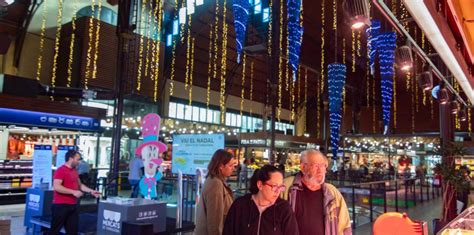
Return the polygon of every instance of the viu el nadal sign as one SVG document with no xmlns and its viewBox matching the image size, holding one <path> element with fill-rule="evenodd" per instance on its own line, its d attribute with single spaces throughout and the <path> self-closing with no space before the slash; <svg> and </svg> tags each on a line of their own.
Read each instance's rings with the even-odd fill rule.
<svg viewBox="0 0 474 235">
<path fill-rule="evenodd" d="M 23 125 L 56 128 L 63 129 L 69 129 L 89 131 L 98 131 L 100 127 L 100 121 L 96 119 L 88 117 L 77 116 L 57 114 L 49 113 L 28 111 L 22 110 L 4 108 L 0 108 L 0 123 L 6 123 L 8 124 Z"/>
</svg>

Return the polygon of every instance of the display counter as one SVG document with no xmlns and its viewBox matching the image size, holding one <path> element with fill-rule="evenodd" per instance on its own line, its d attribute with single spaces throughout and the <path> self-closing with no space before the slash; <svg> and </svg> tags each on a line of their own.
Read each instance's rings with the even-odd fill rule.
<svg viewBox="0 0 474 235">
<path fill-rule="evenodd" d="M 465 210 L 460 214 L 453 220 L 450 222 L 442 229 L 436 234 L 438 235 L 449 235 L 453 234 L 458 235 L 470 235 L 474 234 L 474 206 L 471 206 Z"/>
</svg>

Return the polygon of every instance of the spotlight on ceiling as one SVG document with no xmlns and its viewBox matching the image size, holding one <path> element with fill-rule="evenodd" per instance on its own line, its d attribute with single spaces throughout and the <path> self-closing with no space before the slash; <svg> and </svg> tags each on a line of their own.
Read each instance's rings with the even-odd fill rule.
<svg viewBox="0 0 474 235">
<path fill-rule="evenodd" d="M 457 99 L 454 98 L 451 102 L 450 104 L 451 106 L 451 113 L 453 114 L 457 114 L 460 108 L 459 101 L 458 103 Z"/>
<path fill-rule="evenodd" d="M 466 121 L 467 119 L 467 115 L 466 108 L 464 107 L 459 111 L 458 115 L 460 120 L 462 121 Z"/>
<path fill-rule="evenodd" d="M 405 45 L 397 48 L 396 53 L 396 58 L 397 64 L 400 69 L 405 72 L 410 71 L 413 66 L 413 61 L 412 50 L 410 46 L 409 45 Z"/>
<path fill-rule="evenodd" d="M 442 87 L 444 88 L 440 88 L 437 95 L 438 97 L 438 99 L 441 105 L 442 103 L 443 105 L 448 103 L 449 99 L 449 93 L 446 88 Z"/>
<path fill-rule="evenodd" d="M 360 29 L 366 25 L 368 26 L 370 25 L 369 10 L 369 2 L 366 0 L 346 0 L 343 2 L 343 6 L 348 17 L 350 21 L 351 28 L 356 30 Z"/>
<path fill-rule="evenodd" d="M 431 70 L 429 70 L 422 73 L 418 76 L 418 80 L 419 84 L 425 92 L 433 88 L 433 78 Z"/>
</svg>

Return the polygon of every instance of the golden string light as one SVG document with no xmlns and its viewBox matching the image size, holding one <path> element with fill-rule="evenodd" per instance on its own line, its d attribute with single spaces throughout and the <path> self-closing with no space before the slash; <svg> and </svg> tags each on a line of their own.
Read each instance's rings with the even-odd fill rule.
<svg viewBox="0 0 474 235">
<path fill-rule="evenodd" d="M 279 56 L 279 60 L 278 79 L 278 97 L 277 118 L 280 122 L 280 118 L 282 106 L 282 90 L 283 76 L 282 72 L 283 68 L 283 63 L 282 58 L 283 57 Z M 280 25 L 279 32 L 279 47 L 281 51 L 283 47 L 283 0 L 280 0 L 280 9 L 279 21 Z"/>
<path fill-rule="evenodd" d="M 146 58 L 144 74 L 145 77 L 148 76 L 149 67 L 150 61 L 149 57 L 151 56 L 152 58 L 152 64 L 153 62 L 153 56 L 154 56 L 153 52 L 151 53 L 150 54 L 150 49 L 152 42 L 151 38 L 152 36 L 151 32 L 152 27 L 151 26 L 151 21 L 153 14 L 153 4 L 152 0 L 150 0 L 149 3 L 149 11 L 147 17 L 147 31 L 146 35 L 147 39 L 146 48 L 146 53 L 145 58 Z M 154 25 L 153 28 L 155 27 Z"/>
<path fill-rule="evenodd" d="M 411 87 L 411 72 L 407 72 L 406 77 L 406 90 L 409 91 Z"/>
<path fill-rule="evenodd" d="M 214 38 L 214 49 L 213 68 L 213 79 L 217 79 L 217 75 L 218 69 L 217 71 L 217 66 L 219 51 L 219 45 L 218 41 L 219 37 L 219 17 L 217 13 L 220 11 L 220 7 L 219 2 L 221 1 L 216 1 L 216 5 L 215 10 L 216 14 L 215 14 L 214 33 L 213 32 Z"/>
<path fill-rule="evenodd" d="M 361 31 L 358 31 L 357 38 L 357 57 L 361 57 Z"/>
<path fill-rule="evenodd" d="M 356 72 L 356 45 L 355 34 L 354 30 L 351 30 L 351 34 L 352 50 L 352 72 Z"/>
<path fill-rule="evenodd" d="M 180 21 L 180 33 L 179 31 L 180 39 L 180 43 L 183 44 L 184 42 L 184 40 L 185 36 L 184 38 L 185 27 L 185 23 L 181 23 Z M 181 8 L 184 7 L 185 7 L 186 0 L 182 0 L 181 3 Z M 217 5 L 219 1 L 216 1 Z M 176 8 L 176 12 L 178 12 L 177 10 Z M 216 13 L 218 12 L 216 9 Z M 175 0 L 177 1 L 179 0 Z M 217 17 L 217 14 L 216 15 Z"/>
<path fill-rule="evenodd" d="M 71 36 L 69 48 L 69 57 L 67 71 L 67 82 L 66 87 L 71 87 L 72 81 L 72 69 L 74 49 L 75 38 L 76 30 L 76 22 L 77 14 L 76 16 L 77 8 L 77 0 L 73 0 L 73 14 L 71 22 L 72 27 L 72 31 Z"/>
<path fill-rule="evenodd" d="M 419 90 L 418 83 L 414 80 L 416 80 L 416 76 L 418 71 L 417 72 L 417 67 L 415 66 L 414 74 L 413 83 L 414 90 L 415 96 L 415 109 L 417 113 L 419 110 L 419 98 L 418 100 L 419 94 Z M 416 40 L 418 37 L 418 32 L 416 28 L 414 30 L 414 36 Z M 414 65 L 417 65 L 417 58 L 416 56 L 413 58 L 414 62 L 413 60 Z"/>
<path fill-rule="evenodd" d="M 172 56 L 171 70 L 170 81 L 170 96 L 173 96 L 174 92 L 174 83 L 175 71 L 176 53 L 176 48 L 177 40 L 175 39 L 173 39 Z"/>
<path fill-rule="evenodd" d="M 320 78 L 320 91 L 322 94 L 324 90 L 325 74 L 325 0 L 321 0 L 321 55 Z"/>
<path fill-rule="evenodd" d="M 376 116 L 375 99 L 375 87 L 376 85 L 375 76 L 372 80 L 372 111 L 372 120 L 373 126 L 372 124 L 373 130 L 374 135 L 376 132 Z"/>
<path fill-rule="evenodd" d="M 272 1 L 274 0 L 269 0 L 269 11 L 270 13 L 268 17 L 269 17 L 268 28 L 268 38 L 267 47 L 268 55 L 271 56 L 272 56 L 272 48 L 271 50 L 272 44 L 272 26 L 273 28 L 272 19 L 273 21 L 272 12 Z"/>
<path fill-rule="evenodd" d="M 291 114 L 290 121 L 294 121 L 295 119 L 295 93 L 294 95 L 295 89 L 295 83 L 294 81 L 290 81 L 290 85 L 291 101 Z"/>
<path fill-rule="evenodd" d="M 305 67 L 304 82 L 304 118 L 304 131 L 306 134 L 307 126 L 307 108 L 308 90 L 308 75 L 307 70 Z M 319 129 L 319 119 L 317 123 Z M 319 90 L 317 87 L 318 92 L 319 94 Z M 316 106 L 319 108 L 319 105 Z M 319 136 L 319 132 L 318 130 L 318 134 Z"/>
<path fill-rule="evenodd" d="M 227 52 L 228 30 L 228 25 L 226 21 L 227 13 L 227 0 L 224 0 L 223 7 L 223 18 L 222 22 L 223 24 L 222 47 L 221 68 L 221 82 L 220 99 L 221 121 L 224 122 L 225 112 L 225 92 L 226 86 L 225 81 L 226 83 L 227 57 Z"/>
<path fill-rule="evenodd" d="M 413 82 L 414 82 L 414 79 L 411 79 L 411 83 L 413 83 L 409 86 L 411 86 L 411 93 L 410 91 L 411 97 L 411 101 L 412 99 L 411 106 L 411 123 L 412 133 L 416 132 L 415 131 L 415 99 L 415 95 L 413 94 L 415 89 Z"/>
<path fill-rule="evenodd" d="M 89 18 L 88 35 L 88 47 L 86 55 L 85 77 L 84 80 L 84 86 L 87 90 L 88 84 L 88 80 L 91 76 L 91 64 L 93 59 L 91 54 L 92 54 L 93 41 L 94 27 L 94 21 L 93 16 L 95 16 L 95 0 L 92 0 L 91 5 L 91 17 Z"/>
<path fill-rule="evenodd" d="M 253 102 L 252 104 L 253 98 L 253 88 L 254 72 L 254 62 L 252 59 L 250 66 L 250 97 L 249 95 L 250 103 L 250 116 L 252 116 L 253 108 Z"/>
<path fill-rule="evenodd" d="M 289 79 L 290 71 L 289 53 L 289 45 L 288 36 L 289 32 L 288 25 L 287 23 L 286 32 L 285 31 L 286 35 L 284 38 L 285 39 L 286 51 L 285 58 L 286 56 L 285 69 L 285 91 L 287 91 L 288 92 L 290 88 L 290 77 Z"/>
<path fill-rule="evenodd" d="M 472 133 L 472 129 L 471 118 L 471 109 L 467 109 L 468 117 L 468 129 L 469 133 Z"/>
<path fill-rule="evenodd" d="M 52 73 L 51 84 L 52 87 L 55 87 L 56 83 L 57 71 L 57 61 L 59 54 L 59 45 L 61 34 L 62 21 L 63 7 L 63 0 L 58 0 L 58 9 L 57 22 L 57 26 L 55 42 L 54 47 L 55 45 L 55 51 L 53 59 Z"/>
<path fill-rule="evenodd" d="M 243 109 L 245 97 L 245 85 L 246 67 L 246 54 L 244 51 L 243 55 L 242 64 L 242 69 L 241 86 L 241 93 L 240 110 L 240 114 L 242 117 L 243 113 Z"/>
<path fill-rule="evenodd" d="M 343 89 L 342 98 L 343 105 L 341 106 L 343 107 L 342 110 L 343 115 L 346 115 L 346 89 L 344 85 Z"/>
<path fill-rule="evenodd" d="M 142 69 L 143 63 L 144 39 L 142 27 L 143 27 L 142 24 L 145 20 L 145 16 L 146 0 L 142 0 L 141 2 L 140 27 L 139 25 L 140 29 L 139 38 L 140 36 L 139 45 L 139 52 L 138 59 L 139 59 L 137 71 L 137 80 L 136 89 L 139 93 L 141 89 Z"/>
<path fill-rule="evenodd" d="M 209 109 L 210 99 L 211 88 L 212 64 L 212 60 L 213 56 L 212 53 L 213 44 L 212 46 L 213 38 L 213 28 L 212 24 L 210 24 L 209 37 L 209 56 L 208 69 L 207 88 L 206 101 L 206 105 L 207 109 Z"/>
<path fill-rule="evenodd" d="M 45 35 L 46 27 L 46 8 L 47 10 L 46 4 L 43 4 L 41 17 L 42 19 L 40 34 L 39 57 L 38 55 L 37 62 L 36 80 L 39 81 L 40 81 L 42 65 L 43 56 L 44 48 Z"/>
<path fill-rule="evenodd" d="M 98 0 L 97 18 L 97 22 L 95 32 L 95 37 L 94 54 L 92 66 L 93 70 L 92 71 L 92 79 L 98 78 L 97 77 L 97 64 L 99 52 L 100 31 L 101 27 L 101 22 L 100 18 L 101 16 L 102 0 Z"/>
<path fill-rule="evenodd" d="M 195 51 L 195 39 L 196 38 L 192 37 L 191 48 L 191 59 L 189 71 L 190 71 L 189 74 L 189 104 L 191 107 L 192 103 L 192 99 L 193 81 L 194 69 Z"/>
<path fill-rule="evenodd" d="M 345 37 L 343 37 L 342 50 L 343 51 L 342 54 L 342 60 L 343 64 L 346 64 L 346 41 Z"/>
<path fill-rule="evenodd" d="M 394 115 L 393 119 L 394 123 L 394 128 L 397 128 L 397 91 L 396 80 L 396 76 L 394 73 L 393 80 L 393 98 L 394 102 L 393 108 L 394 106 L 393 111 Z"/>
<path fill-rule="evenodd" d="M 366 67 L 367 65 L 366 74 L 366 89 L 367 89 L 366 91 L 367 107 L 370 107 L 370 69 L 369 60 L 366 60 Z"/>
<path fill-rule="evenodd" d="M 301 67 L 302 66 L 298 65 L 297 84 L 297 97 L 298 103 L 301 103 L 301 88 L 300 90 L 301 86 Z"/>
<path fill-rule="evenodd" d="M 431 119 L 435 118 L 434 117 L 434 101 L 432 96 L 430 96 L 430 109 Z"/>
<path fill-rule="evenodd" d="M 416 112 L 420 111 L 419 110 L 418 94 L 419 92 L 418 85 L 415 81 L 413 84 L 415 91 L 415 104 Z M 414 78 L 413 81 L 415 80 Z"/>
<path fill-rule="evenodd" d="M 154 88 L 154 96 L 153 100 L 156 102 L 158 98 L 159 70 L 159 60 L 161 51 L 160 48 L 160 40 L 156 40 L 156 44 L 157 50 L 154 61 L 155 61 L 154 74 L 154 79 L 155 83 Z M 156 6 L 154 11 L 154 15 L 158 17 L 154 18 L 155 21 L 156 19 L 155 23 L 157 26 L 157 34 L 159 35 L 161 32 L 162 21 L 163 11 L 163 2 L 159 0 L 155 0 Z"/>
<path fill-rule="evenodd" d="M 192 18 L 190 14 L 188 17 L 189 26 L 188 24 L 187 33 L 187 38 L 186 43 L 187 41 L 186 58 L 186 63 L 185 82 L 185 89 L 186 91 L 189 87 L 189 73 L 190 73 L 189 69 L 191 61 L 191 40 L 191 22 Z"/>
<path fill-rule="evenodd" d="M 337 0 L 333 0 L 333 21 L 332 28 L 333 30 L 337 30 Z"/>
</svg>

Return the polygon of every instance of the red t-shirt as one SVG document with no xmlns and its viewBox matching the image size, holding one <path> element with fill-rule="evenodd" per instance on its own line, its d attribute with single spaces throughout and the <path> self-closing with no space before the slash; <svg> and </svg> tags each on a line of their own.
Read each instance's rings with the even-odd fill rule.
<svg viewBox="0 0 474 235">
<path fill-rule="evenodd" d="M 55 173 L 53 178 L 55 179 L 59 179 L 63 181 L 62 184 L 63 186 L 69 189 L 75 190 L 79 190 L 79 185 L 78 181 L 79 179 L 77 170 L 69 167 L 65 165 L 63 165 L 57 169 Z M 53 200 L 53 204 L 73 204 L 73 205 L 77 203 L 77 198 L 74 196 L 70 194 L 63 194 L 56 191 L 54 191 Z"/>
</svg>

